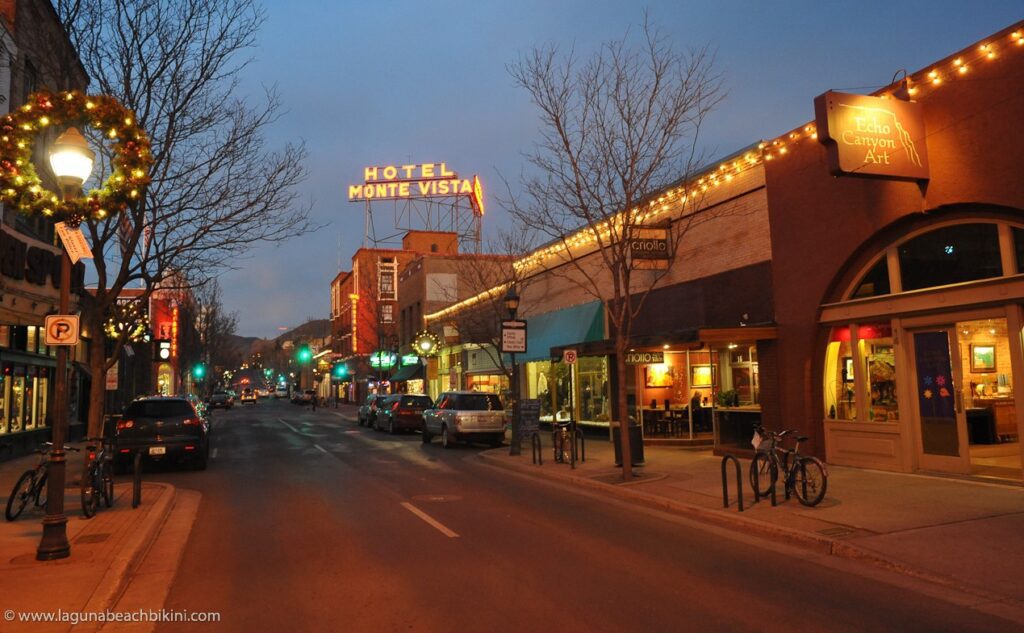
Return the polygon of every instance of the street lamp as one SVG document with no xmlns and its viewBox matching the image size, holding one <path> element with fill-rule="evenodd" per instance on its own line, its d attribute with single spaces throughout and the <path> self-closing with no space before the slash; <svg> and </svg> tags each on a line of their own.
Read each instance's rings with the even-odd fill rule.
<svg viewBox="0 0 1024 633">
<path fill-rule="evenodd" d="M 518 368 L 516 361 L 515 352 L 510 352 L 512 370 L 511 374 L 513 407 L 512 412 L 512 435 L 509 454 L 514 456 L 521 454 L 520 435 L 520 417 L 519 405 L 520 395 L 519 391 Z M 504 298 L 504 306 L 508 312 L 510 320 L 516 319 L 520 298 L 516 291 L 516 285 L 511 283 Z"/>
<path fill-rule="evenodd" d="M 53 560 L 67 557 L 71 554 L 66 532 L 67 521 L 64 511 L 64 502 L 66 471 L 66 457 L 63 449 L 68 429 L 67 365 L 68 347 L 62 344 L 57 350 L 54 396 L 55 408 L 52 432 L 52 450 L 49 455 L 46 515 L 43 521 L 43 532 L 36 556 L 37 560 Z M 51 167 L 61 186 L 66 200 L 76 196 L 91 173 L 95 156 L 86 140 L 76 128 L 70 127 L 56 139 L 49 156 Z M 59 314 L 64 315 L 69 314 L 71 265 L 66 246 L 62 250 L 60 279 Z"/>
</svg>

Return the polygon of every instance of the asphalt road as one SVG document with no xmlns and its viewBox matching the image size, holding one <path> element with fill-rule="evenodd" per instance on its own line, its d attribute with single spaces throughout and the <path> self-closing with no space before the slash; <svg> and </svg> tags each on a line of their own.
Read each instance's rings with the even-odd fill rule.
<svg viewBox="0 0 1024 633">
<path fill-rule="evenodd" d="M 922 593 L 903 577 L 689 522 L 679 518 L 569 490 L 487 467 L 473 458 L 483 447 L 441 448 L 437 441 L 424 447 L 418 434 L 391 436 L 360 427 L 340 416 L 355 409 L 318 409 L 315 413 L 287 402 L 261 399 L 258 404 L 214 414 L 213 457 L 205 473 L 160 468 L 147 476 L 203 492 L 199 513 L 165 608 L 221 612 L 221 625 L 161 625 L 157 631 L 600 631 L 958 631 L 1010 631 L 1009 623 Z"/>
</svg>

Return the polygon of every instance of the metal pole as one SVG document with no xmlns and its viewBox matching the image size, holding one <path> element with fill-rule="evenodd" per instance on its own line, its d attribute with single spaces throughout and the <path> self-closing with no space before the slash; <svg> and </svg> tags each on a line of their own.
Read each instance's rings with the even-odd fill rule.
<svg viewBox="0 0 1024 633">
<path fill-rule="evenodd" d="M 48 478 L 46 514 L 42 522 L 43 532 L 35 558 L 40 561 L 62 559 L 70 556 L 70 545 L 67 538 L 66 529 L 67 519 L 64 513 L 64 502 L 66 471 L 66 457 L 63 448 L 66 441 L 68 428 L 67 375 L 68 346 L 62 345 L 57 349 L 54 397 L 55 407 L 52 432 L 52 447 L 47 468 Z M 59 314 L 64 315 L 69 314 L 71 267 L 71 262 L 66 249 L 62 244 L 62 251 L 60 279 Z M 103 376 L 94 376 L 94 380 L 100 380 Z"/>
<path fill-rule="evenodd" d="M 511 355 L 512 373 L 511 371 L 513 405 L 512 422 L 512 435 L 509 454 L 513 456 L 517 456 L 521 454 L 520 430 L 521 425 L 520 420 L 520 407 L 519 402 L 520 398 L 518 374 L 518 368 L 514 351 Z"/>
</svg>

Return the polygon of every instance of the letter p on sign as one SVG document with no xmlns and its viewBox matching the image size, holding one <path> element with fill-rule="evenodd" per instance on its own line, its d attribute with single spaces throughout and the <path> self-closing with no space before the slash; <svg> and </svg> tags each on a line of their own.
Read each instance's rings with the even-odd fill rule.
<svg viewBox="0 0 1024 633">
<path fill-rule="evenodd" d="M 45 318 L 45 345 L 76 345 L 79 341 L 79 317 L 76 315 L 50 315 Z"/>
<path fill-rule="evenodd" d="M 573 349 L 563 349 L 563 355 L 562 359 L 564 363 L 569 364 L 575 364 L 577 360 L 577 351 Z"/>
</svg>

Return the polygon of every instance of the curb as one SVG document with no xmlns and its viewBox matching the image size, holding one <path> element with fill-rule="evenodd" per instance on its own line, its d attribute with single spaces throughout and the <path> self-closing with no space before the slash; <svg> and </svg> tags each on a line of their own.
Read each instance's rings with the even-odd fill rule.
<svg viewBox="0 0 1024 633">
<path fill-rule="evenodd" d="M 166 521 L 174 504 L 176 489 L 173 485 L 157 482 L 144 482 L 142 486 L 163 488 L 164 491 L 154 505 L 143 522 L 126 541 L 125 545 L 113 558 L 96 589 L 82 610 L 86 612 L 104 612 L 111 608 L 126 588 L 130 571 L 137 567 L 154 541 L 161 528 Z"/>
<path fill-rule="evenodd" d="M 600 491 L 619 500 L 630 502 L 714 525 L 749 534 L 754 532 L 835 557 L 863 562 L 910 577 L 945 587 L 977 598 L 979 602 L 994 603 L 1019 604 L 1017 599 L 961 583 L 954 578 L 921 570 L 850 543 L 742 516 L 738 513 L 732 514 L 638 491 L 633 487 L 608 484 L 589 478 L 560 473 L 542 474 L 534 472 L 533 464 L 518 465 L 490 456 L 487 451 L 477 454 L 477 459 L 493 467 L 519 473 L 541 480 L 554 480 L 577 487 Z M 1014 620 L 1024 623 L 1024 615 L 1020 615 Z"/>
</svg>

